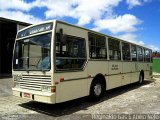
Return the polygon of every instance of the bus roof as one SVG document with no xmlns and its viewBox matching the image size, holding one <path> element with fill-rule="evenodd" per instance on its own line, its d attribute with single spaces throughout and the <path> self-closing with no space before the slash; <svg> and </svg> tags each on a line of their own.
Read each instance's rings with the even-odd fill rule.
<svg viewBox="0 0 160 120">
<path fill-rule="evenodd" d="M 102 33 L 92 30 L 90 30 L 90 29 L 75 25 L 62 21 L 58 20 L 47 20 L 49 21 L 40 22 L 36 24 L 34 24 L 24 28 L 25 29 L 21 29 L 21 30 L 17 32 L 20 32 L 29 28 L 39 25 L 47 23 L 51 23 L 51 22 L 56 24 L 57 23 L 61 23 L 71 26 L 79 28 L 85 30 L 95 33 L 101 35 L 106 36 L 110 38 L 116 39 L 120 41 L 130 43 L 137 46 L 145 48 L 151 50 L 151 49 L 144 46 L 133 43 L 126 40 L 125 40 L 115 37 Z"/>
<path fill-rule="evenodd" d="M 124 42 L 130 43 L 134 45 L 148 49 L 150 49 L 151 51 L 151 49 L 144 46 L 133 43 L 126 40 L 125 40 L 115 37 L 102 33 L 92 30 L 90 30 L 90 29 L 79 26 L 74 25 L 63 21 L 57 20 L 54 21 L 61 23 L 72 26 L 82 29 L 92 32 L 93 32 L 100 35 L 106 36 L 110 38 L 116 39 Z"/>
</svg>

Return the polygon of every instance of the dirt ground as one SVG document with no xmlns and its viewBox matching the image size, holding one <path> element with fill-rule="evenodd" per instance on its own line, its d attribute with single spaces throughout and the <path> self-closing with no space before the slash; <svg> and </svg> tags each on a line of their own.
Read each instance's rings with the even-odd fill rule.
<svg viewBox="0 0 160 120">
<path fill-rule="evenodd" d="M 10 78 L 0 79 L 0 120 L 22 120 L 20 119 L 26 120 L 31 119 L 42 120 L 47 119 L 45 120 L 62 119 L 66 120 L 75 119 L 87 119 L 85 120 L 92 119 L 130 119 L 139 119 L 137 118 L 144 119 L 160 119 L 160 77 L 156 76 L 158 77 L 153 80 L 149 81 L 145 81 L 143 85 L 139 86 L 137 84 L 133 84 L 107 91 L 105 95 L 100 101 L 96 102 L 92 102 L 87 99 L 87 97 L 82 98 L 63 103 L 53 105 L 41 103 L 19 98 L 14 96 L 12 96 L 12 89 L 11 91 L 12 83 L 12 79 Z M 97 116 L 100 115 L 102 116 Z"/>
</svg>

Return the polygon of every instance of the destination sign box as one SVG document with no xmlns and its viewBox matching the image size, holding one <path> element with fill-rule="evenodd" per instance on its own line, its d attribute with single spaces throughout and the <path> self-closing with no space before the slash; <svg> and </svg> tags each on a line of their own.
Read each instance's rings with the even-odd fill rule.
<svg viewBox="0 0 160 120">
<path fill-rule="evenodd" d="M 52 30 L 53 26 L 53 23 L 46 23 L 48 24 L 44 24 L 36 26 L 33 27 L 25 30 L 18 33 L 17 38 L 27 37 L 27 36 L 35 34 L 42 32 L 43 32 L 47 31 Z"/>
</svg>

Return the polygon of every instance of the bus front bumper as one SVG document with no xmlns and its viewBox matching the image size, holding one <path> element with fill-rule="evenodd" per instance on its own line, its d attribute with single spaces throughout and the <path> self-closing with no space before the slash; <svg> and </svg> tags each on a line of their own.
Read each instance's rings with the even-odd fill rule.
<svg viewBox="0 0 160 120">
<path fill-rule="evenodd" d="M 31 100 L 33 100 L 39 102 L 53 104 L 55 103 L 55 93 L 50 93 L 46 92 L 36 91 L 29 90 L 17 88 L 12 88 L 13 94 L 15 96 L 28 99 Z"/>
</svg>

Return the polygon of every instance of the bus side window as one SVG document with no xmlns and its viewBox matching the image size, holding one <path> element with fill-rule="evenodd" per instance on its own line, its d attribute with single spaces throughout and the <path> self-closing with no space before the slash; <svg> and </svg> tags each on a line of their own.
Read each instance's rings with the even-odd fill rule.
<svg viewBox="0 0 160 120">
<path fill-rule="evenodd" d="M 107 57 L 107 56 L 106 41 L 104 36 L 97 35 L 92 33 L 90 33 L 88 34 L 89 40 L 89 52 L 90 58 L 95 59 L 106 59 Z"/>
<path fill-rule="evenodd" d="M 146 62 L 150 62 L 151 54 L 150 50 L 146 49 L 145 52 L 145 60 Z"/>
<path fill-rule="evenodd" d="M 143 61 L 143 52 L 141 47 L 137 47 L 138 59 L 138 61 Z"/>
<path fill-rule="evenodd" d="M 132 58 L 132 61 L 137 61 L 137 53 L 136 46 L 135 45 L 131 45 Z"/>
<path fill-rule="evenodd" d="M 120 45 L 120 41 L 110 38 L 108 40 L 109 52 L 109 56 L 110 60 L 121 60 L 121 54 Z"/>
<path fill-rule="evenodd" d="M 150 52 L 151 62 L 153 62 L 152 50 L 150 50 Z"/>
<path fill-rule="evenodd" d="M 130 51 L 130 47 L 129 43 L 126 43 L 122 42 L 122 49 L 123 61 L 130 61 L 131 59 Z"/>
<path fill-rule="evenodd" d="M 73 70 L 82 69 L 86 60 L 86 51 L 85 40 L 84 38 L 74 37 L 76 36 L 71 36 L 67 35 L 66 40 L 66 42 L 67 43 L 63 44 L 57 40 L 56 41 L 56 60 L 55 65 L 56 63 L 56 69 L 59 70 Z M 58 40 L 58 37 L 57 38 Z"/>
</svg>

